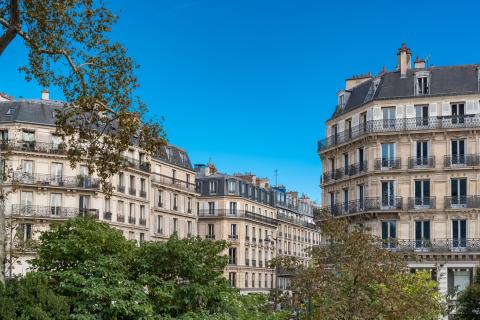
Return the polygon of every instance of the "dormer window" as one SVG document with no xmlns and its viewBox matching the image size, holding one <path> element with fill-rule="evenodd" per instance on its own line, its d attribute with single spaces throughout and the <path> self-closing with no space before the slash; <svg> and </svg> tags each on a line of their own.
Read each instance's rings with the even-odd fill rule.
<svg viewBox="0 0 480 320">
<path fill-rule="evenodd" d="M 416 74 L 415 91 L 415 95 L 425 95 L 430 94 L 430 77 L 429 73 L 422 72 Z"/>
<path fill-rule="evenodd" d="M 340 95 L 339 96 L 338 105 L 340 106 L 341 110 L 344 110 L 345 108 L 345 96 L 346 95 L 342 94 Z"/>
<path fill-rule="evenodd" d="M 12 106 L 11 108 L 10 106 L 6 113 L 6 115 L 13 115 L 15 110 L 16 109 Z"/>
</svg>

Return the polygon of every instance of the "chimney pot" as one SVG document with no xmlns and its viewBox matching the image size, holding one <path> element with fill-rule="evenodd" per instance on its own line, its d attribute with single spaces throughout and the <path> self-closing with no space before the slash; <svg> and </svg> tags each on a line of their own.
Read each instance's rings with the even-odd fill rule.
<svg viewBox="0 0 480 320">
<path fill-rule="evenodd" d="M 41 99 L 44 100 L 48 101 L 49 99 L 49 90 L 45 89 L 43 91 L 42 89 L 41 95 Z"/>
<path fill-rule="evenodd" d="M 421 69 L 425 68 L 425 59 L 421 59 L 417 56 L 414 63 L 414 68 L 417 69 Z"/>
<path fill-rule="evenodd" d="M 402 43 L 402 46 L 398 50 L 397 56 L 398 60 L 398 67 L 400 71 L 401 78 L 405 78 L 409 69 L 411 69 L 411 52 L 409 48 L 407 48 L 405 43 Z"/>
</svg>

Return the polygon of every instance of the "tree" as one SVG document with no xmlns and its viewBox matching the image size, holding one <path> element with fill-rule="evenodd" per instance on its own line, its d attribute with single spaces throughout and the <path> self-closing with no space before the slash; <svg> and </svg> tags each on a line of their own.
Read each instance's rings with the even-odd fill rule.
<svg viewBox="0 0 480 320">
<path fill-rule="evenodd" d="M 88 166 L 90 174 L 96 173 L 101 180 L 103 191 L 110 195 L 113 188 L 108 178 L 126 166 L 126 162 L 122 155 L 133 142 L 150 154 L 157 154 L 165 141 L 165 133 L 160 124 L 146 119 L 146 106 L 133 92 L 139 85 L 133 71 L 138 67 L 126 53 L 126 49 L 119 43 L 110 41 L 108 34 L 118 17 L 105 7 L 101 1 L 87 0 L 58 1 L 54 0 L 0 0 L 0 25 L 3 33 L 0 37 L 0 55 L 5 51 L 15 38 L 19 37 L 23 41 L 28 53 L 28 64 L 20 68 L 24 73 L 27 80 L 35 80 L 43 87 L 55 86 L 61 90 L 65 99 L 64 107 L 60 109 L 56 116 L 56 134 L 63 139 L 63 145 L 72 166 L 82 162 Z M 0 221 L 0 282 L 4 282 L 6 252 L 5 251 L 5 210 L 1 205 Z"/>
<path fill-rule="evenodd" d="M 474 282 L 467 287 L 464 291 L 459 294 L 458 299 L 458 307 L 457 307 L 455 319 L 462 320 L 475 320 L 480 318 L 480 272 L 477 271 L 477 274 Z"/>
<path fill-rule="evenodd" d="M 311 249 L 312 263 L 309 267 L 299 271 L 294 279 L 293 288 L 305 304 L 306 314 L 313 319 L 338 320 L 345 319 L 360 319 L 365 320 L 372 319 L 436 319 L 442 311 L 443 306 L 442 299 L 435 282 L 430 280 L 430 275 L 421 272 L 417 273 L 410 273 L 404 256 L 383 248 L 383 243 L 364 228 L 349 226 L 348 221 L 337 219 L 328 219 L 321 222 L 322 236 L 326 239 L 326 243 Z"/>
</svg>

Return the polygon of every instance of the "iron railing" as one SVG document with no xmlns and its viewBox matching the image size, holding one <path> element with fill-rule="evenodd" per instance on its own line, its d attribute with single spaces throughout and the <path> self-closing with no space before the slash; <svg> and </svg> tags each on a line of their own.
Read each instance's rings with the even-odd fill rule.
<svg viewBox="0 0 480 320">
<path fill-rule="evenodd" d="M 385 245 L 388 249 L 400 252 L 415 252 L 419 253 L 424 252 L 434 253 L 457 252 L 480 252 L 480 239 L 470 238 L 459 238 L 455 239 L 449 238 L 441 239 L 389 239 L 384 241 L 389 245 Z"/>
<path fill-rule="evenodd" d="M 195 184 L 190 182 L 184 181 L 179 179 L 164 175 L 156 173 L 152 173 L 152 181 L 157 183 L 170 185 L 173 186 L 177 187 L 181 189 L 194 192 L 195 190 Z"/>
<path fill-rule="evenodd" d="M 112 213 L 107 211 L 108 212 L 104 212 L 103 215 L 103 219 L 108 220 L 112 220 Z"/>
<path fill-rule="evenodd" d="M 283 213 L 278 213 L 277 215 L 277 219 L 301 225 L 311 229 L 315 229 L 318 227 L 313 223 L 296 218 L 287 216 Z M 280 238 L 282 236 L 281 231 L 279 234 Z"/>
<path fill-rule="evenodd" d="M 359 162 L 348 166 L 339 168 L 334 171 L 328 171 L 323 173 L 323 180 L 322 178 L 323 183 L 327 183 L 331 181 L 332 180 L 337 180 L 341 179 L 345 177 L 349 177 L 354 176 L 361 173 L 367 172 L 367 161 L 362 161 L 364 162 Z"/>
<path fill-rule="evenodd" d="M 257 221 L 274 225 L 278 225 L 278 220 L 273 218 L 261 215 L 253 212 L 241 210 L 218 209 L 210 210 L 199 210 L 198 216 L 202 218 L 215 218 L 219 217 L 238 218 L 245 218 Z"/>
<path fill-rule="evenodd" d="M 474 154 L 464 154 L 460 155 L 446 155 L 444 158 L 444 166 L 445 168 L 456 167 L 477 166 L 479 165 L 479 156 Z"/>
<path fill-rule="evenodd" d="M 13 151 L 36 152 L 40 153 L 61 154 L 65 154 L 66 152 L 65 145 L 61 143 L 60 144 L 54 143 L 41 142 L 33 141 L 25 141 L 10 140 L 6 141 L 0 141 L 0 151 Z"/>
<path fill-rule="evenodd" d="M 125 222 L 125 216 L 122 214 L 118 214 L 117 212 L 117 222 Z"/>
<path fill-rule="evenodd" d="M 445 196 L 444 203 L 444 208 L 447 209 L 454 209 L 475 208 L 480 208 L 480 196 L 476 196 L 471 195 L 467 196 Z"/>
<path fill-rule="evenodd" d="M 61 219 L 65 219 L 77 217 L 82 216 L 93 216 L 98 218 L 98 209 L 87 209 L 71 207 L 51 206 L 29 205 L 17 204 L 13 204 L 11 208 L 11 217 L 34 218 L 42 218 Z"/>
<path fill-rule="evenodd" d="M 434 197 L 409 197 L 408 200 L 408 209 L 435 209 L 436 207 L 436 198 Z"/>
<path fill-rule="evenodd" d="M 396 157 L 398 158 L 379 158 L 375 159 L 375 161 L 374 166 L 375 170 L 385 170 L 396 169 L 400 169 L 401 165 L 401 158 Z"/>
<path fill-rule="evenodd" d="M 147 226 L 146 225 L 147 221 L 146 223 L 146 218 L 144 218 L 140 217 L 139 220 L 139 224 L 143 226 Z"/>
<path fill-rule="evenodd" d="M 369 198 L 354 200 L 347 202 L 334 204 L 333 206 L 325 206 L 326 211 L 335 216 L 339 216 L 364 212 L 381 211 L 396 211 L 403 210 L 403 197 L 369 197 Z"/>
<path fill-rule="evenodd" d="M 30 185 L 42 186 L 63 187 L 73 188 L 96 189 L 100 189 L 100 180 L 86 176 L 80 176 L 82 175 L 74 176 L 53 175 L 49 174 L 34 174 L 23 172 L 14 172 L 12 176 L 12 180 L 16 183 Z"/>
<path fill-rule="evenodd" d="M 408 168 L 411 169 L 433 168 L 435 167 L 435 159 L 434 155 L 429 157 L 409 157 L 408 160 Z"/>
<path fill-rule="evenodd" d="M 132 168 L 146 172 L 150 172 L 151 166 L 149 162 L 141 161 L 137 159 L 132 158 L 127 156 L 124 156 L 123 158 L 125 162 L 125 165 Z"/>
</svg>

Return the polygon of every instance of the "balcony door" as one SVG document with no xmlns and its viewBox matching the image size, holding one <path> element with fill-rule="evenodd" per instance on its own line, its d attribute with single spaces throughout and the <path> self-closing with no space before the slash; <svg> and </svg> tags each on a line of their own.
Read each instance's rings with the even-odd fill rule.
<svg viewBox="0 0 480 320">
<path fill-rule="evenodd" d="M 416 144 L 416 154 L 415 165 L 418 166 L 428 166 L 428 159 L 429 155 L 428 148 L 428 141 L 417 141 Z"/>
<path fill-rule="evenodd" d="M 53 184 L 58 185 L 62 181 L 63 169 L 63 164 L 61 163 L 52 163 L 51 166 L 50 170 L 51 175 L 50 179 Z"/>
<path fill-rule="evenodd" d="M 415 221 L 415 247 L 418 248 L 424 248 L 430 244 L 430 221 L 428 220 L 417 220 L 419 221 Z"/>
<path fill-rule="evenodd" d="M 465 111 L 464 104 L 462 103 L 451 104 L 452 116 L 452 124 L 463 124 L 464 122 Z"/>
<path fill-rule="evenodd" d="M 395 128 L 396 118 L 396 108 L 394 107 L 384 107 L 386 108 L 382 108 L 383 122 L 383 128 L 387 129 L 388 128 Z"/>
<path fill-rule="evenodd" d="M 465 220 L 452 220 L 452 244 L 454 248 L 464 248 L 466 247 L 467 239 L 467 221 Z"/>
<path fill-rule="evenodd" d="M 358 208 L 361 212 L 362 211 L 365 209 L 365 189 L 364 185 L 358 185 Z"/>
<path fill-rule="evenodd" d="M 428 115 L 429 117 L 428 105 L 426 106 L 417 106 L 415 107 L 416 111 L 416 126 L 428 126 L 428 119 L 429 121 Z"/>
<path fill-rule="evenodd" d="M 80 195 L 79 200 L 79 206 L 80 212 L 83 216 L 84 215 L 88 213 L 88 209 L 90 209 L 90 196 L 88 195 Z"/>
<path fill-rule="evenodd" d="M 50 200 L 51 206 L 51 214 L 55 216 L 56 216 L 60 215 L 62 199 L 62 194 L 58 193 L 52 193 L 51 196 Z"/>
<path fill-rule="evenodd" d="M 237 203 L 235 202 L 230 202 L 229 207 L 230 205 L 230 209 L 229 213 L 232 215 L 236 215 L 237 213 Z"/>
<path fill-rule="evenodd" d="M 467 203 L 467 180 L 466 178 L 462 178 L 460 179 L 451 179 L 451 205 L 455 207 L 456 206 L 465 207 Z"/>
<path fill-rule="evenodd" d="M 20 201 L 22 209 L 29 208 L 32 206 L 33 202 L 33 192 L 27 191 L 22 191 L 21 193 L 21 197 Z"/>
<path fill-rule="evenodd" d="M 466 161 L 465 156 L 465 140 L 452 140 L 451 143 L 451 164 L 454 165 L 465 165 Z"/>
<path fill-rule="evenodd" d="M 417 207 L 430 207 L 431 203 L 430 202 L 430 181 L 428 180 L 415 180 L 415 191 L 414 205 L 417 209 Z"/>
<path fill-rule="evenodd" d="M 396 221 L 394 220 L 390 220 L 388 221 L 382 221 L 382 238 L 384 246 L 385 247 L 390 248 L 394 248 L 395 246 L 396 232 Z"/>
<path fill-rule="evenodd" d="M 361 171 L 365 170 L 364 165 L 365 158 L 364 157 L 364 150 L 363 148 L 359 148 L 358 151 L 358 157 L 359 167 L 359 171 Z"/>
<path fill-rule="evenodd" d="M 395 198 L 394 185 L 394 181 L 383 181 L 381 185 L 382 197 L 381 202 L 382 208 L 394 208 L 395 206 Z"/>
<path fill-rule="evenodd" d="M 381 167 L 384 168 L 389 168 L 394 166 L 395 152 L 395 145 L 392 143 L 383 143 L 385 144 L 381 144 Z"/>
<path fill-rule="evenodd" d="M 344 163 L 344 169 L 345 175 L 349 175 L 349 167 L 350 163 L 349 159 L 349 155 L 350 154 L 346 153 L 343 155 Z"/>
</svg>

